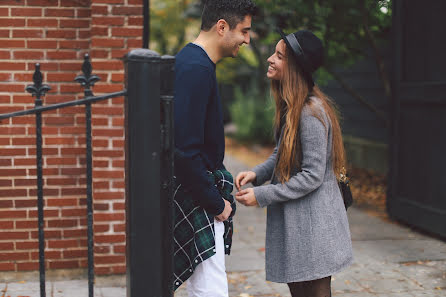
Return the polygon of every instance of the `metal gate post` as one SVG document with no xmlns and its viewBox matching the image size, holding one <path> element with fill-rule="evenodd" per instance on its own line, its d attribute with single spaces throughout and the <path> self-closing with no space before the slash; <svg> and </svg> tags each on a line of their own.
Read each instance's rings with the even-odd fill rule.
<svg viewBox="0 0 446 297">
<path fill-rule="evenodd" d="M 162 59 L 156 52 L 146 49 L 136 49 L 127 54 L 125 62 L 127 96 L 125 105 L 126 147 L 126 212 L 127 234 L 127 297 L 152 297 L 170 296 L 165 294 L 168 275 L 164 259 L 172 257 L 171 253 L 165 250 L 165 236 L 172 236 L 163 232 L 167 218 L 163 215 L 162 188 L 161 171 L 163 144 L 161 129 L 161 95 L 160 88 Z"/>
</svg>

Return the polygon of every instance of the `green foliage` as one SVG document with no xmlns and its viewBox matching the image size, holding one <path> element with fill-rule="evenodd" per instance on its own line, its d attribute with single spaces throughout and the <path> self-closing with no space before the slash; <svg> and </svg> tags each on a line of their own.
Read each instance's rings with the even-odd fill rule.
<svg viewBox="0 0 446 297">
<path fill-rule="evenodd" d="M 242 92 L 241 88 L 235 88 L 235 101 L 230 107 L 230 111 L 233 122 L 236 126 L 235 138 L 242 142 L 247 142 L 263 144 L 268 144 L 273 143 L 273 127 L 274 109 L 272 100 L 268 97 L 266 98 L 261 96 L 257 88 L 249 88 L 247 92 Z"/>
</svg>

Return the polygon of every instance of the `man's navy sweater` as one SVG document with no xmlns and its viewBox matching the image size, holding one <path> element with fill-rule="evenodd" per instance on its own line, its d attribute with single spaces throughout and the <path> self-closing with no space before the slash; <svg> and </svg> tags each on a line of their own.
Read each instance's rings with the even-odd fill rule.
<svg viewBox="0 0 446 297">
<path fill-rule="evenodd" d="M 204 50 L 199 46 L 189 43 L 176 55 L 175 72 L 176 70 L 174 111 L 175 115 L 175 144 L 176 148 L 175 173 L 178 183 L 187 190 L 191 192 L 197 205 L 201 206 L 212 215 L 219 215 L 224 209 L 224 201 L 215 186 L 207 176 L 209 171 L 213 171 L 224 168 L 223 163 L 225 146 L 222 111 L 215 71 L 215 65 Z"/>
</svg>

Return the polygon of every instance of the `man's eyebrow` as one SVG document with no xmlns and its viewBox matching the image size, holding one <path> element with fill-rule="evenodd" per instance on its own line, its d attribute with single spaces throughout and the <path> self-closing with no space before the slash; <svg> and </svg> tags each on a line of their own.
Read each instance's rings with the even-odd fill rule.
<svg viewBox="0 0 446 297">
<path fill-rule="evenodd" d="M 251 27 L 246 27 L 241 30 L 251 30 Z"/>
</svg>

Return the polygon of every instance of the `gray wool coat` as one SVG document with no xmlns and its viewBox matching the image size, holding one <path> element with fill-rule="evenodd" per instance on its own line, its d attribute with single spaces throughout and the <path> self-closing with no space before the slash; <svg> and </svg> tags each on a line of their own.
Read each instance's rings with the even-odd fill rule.
<svg viewBox="0 0 446 297">
<path fill-rule="evenodd" d="M 261 207 L 267 207 L 266 251 L 266 280 L 275 282 L 286 283 L 313 280 L 330 276 L 350 265 L 353 260 L 351 239 L 348 221 L 343 201 L 332 166 L 332 131 L 331 124 L 323 109 L 320 99 L 311 96 L 314 108 L 320 113 L 325 125 L 315 117 L 308 106 L 304 107 L 301 116 L 299 128 L 302 155 L 301 170 L 295 168 L 288 182 L 280 183 L 274 175 L 274 170 L 277 159 L 277 146 L 268 160 L 252 169 L 256 174 L 254 193 L 258 202 Z M 270 179 L 271 184 L 261 185 Z"/>
</svg>

